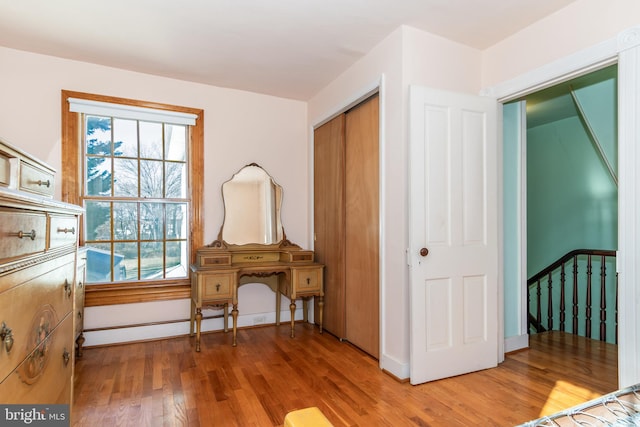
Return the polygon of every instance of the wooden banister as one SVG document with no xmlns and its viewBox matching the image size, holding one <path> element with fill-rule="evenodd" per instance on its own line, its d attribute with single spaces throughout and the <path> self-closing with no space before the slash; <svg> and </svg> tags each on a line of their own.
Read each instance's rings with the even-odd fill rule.
<svg viewBox="0 0 640 427">
<path fill-rule="evenodd" d="M 565 331 L 566 325 L 566 264 L 573 264 L 573 279 L 571 284 L 572 322 L 572 328 L 571 333 L 591 338 L 592 334 L 592 322 L 598 322 L 593 317 L 593 304 L 599 300 L 599 337 L 600 341 L 607 341 L 607 287 L 611 285 L 611 280 L 607 281 L 607 263 L 616 258 L 616 251 L 611 250 L 577 249 L 566 254 L 527 280 L 528 321 L 529 327 L 538 332 L 549 330 L 554 330 L 554 315 L 559 319 L 558 330 Z M 591 287 L 594 283 L 592 279 L 594 266 L 600 263 L 600 289 L 594 293 Z M 617 343 L 617 273 L 615 277 L 615 316 L 614 316 L 616 341 Z M 546 284 L 546 323 L 542 318 L 542 308 L 545 303 L 543 296 L 543 284 Z M 584 333 L 579 333 L 580 317 L 584 320 Z M 557 308 L 554 304 L 554 297 L 559 297 L 559 303 Z M 532 301 L 531 291 L 536 292 L 536 298 Z M 583 267 L 583 272 L 579 272 L 579 262 Z"/>
</svg>

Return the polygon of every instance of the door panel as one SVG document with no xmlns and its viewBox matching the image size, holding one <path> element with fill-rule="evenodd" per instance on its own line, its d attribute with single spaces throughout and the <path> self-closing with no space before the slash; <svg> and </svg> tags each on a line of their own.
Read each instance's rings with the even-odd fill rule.
<svg viewBox="0 0 640 427">
<path fill-rule="evenodd" d="M 346 261 L 346 339 L 377 359 L 379 356 L 379 127 L 379 107 L 378 96 L 376 95 L 346 113 L 345 223 L 346 239 L 345 251 Z"/>
<path fill-rule="evenodd" d="M 345 252 L 344 241 L 345 237 L 344 202 L 345 134 L 345 116 L 342 114 L 314 130 L 314 228 L 315 236 L 314 249 L 316 262 L 325 264 L 324 275 L 324 299 L 323 328 L 340 338 L 345 338 L 345 284 L 344 274 Z M 319 313 L 316 300 L 314 313 Z"/>
<path fill-rule="evenodd" d="M 496 100 L 417 87 L 412 87 L 410 93 L 410 278 L 410 383 L 415 384 L 496 366 L 498 358 L 498 290 L 497 199 Z M 426 256 L 419 255 L 422 248 L 429 249 Z"/>
</svg>

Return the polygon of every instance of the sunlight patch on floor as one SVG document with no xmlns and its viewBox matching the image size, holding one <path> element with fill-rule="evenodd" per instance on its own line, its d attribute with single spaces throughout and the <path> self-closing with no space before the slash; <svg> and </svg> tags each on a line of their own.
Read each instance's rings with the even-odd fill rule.
<svg viewBox="0 0 640 427">
<path fill-rule="evenodd" d="M 546 402 L 539 415 L 541 417 L 553 414 L 579 404 L 583 403 L 601 396 L 602 395 L 585 388 L 577 386 L 571 383 L 564 381 L 557 381 L 554 387 L 549 394 Z"/>
</svg>

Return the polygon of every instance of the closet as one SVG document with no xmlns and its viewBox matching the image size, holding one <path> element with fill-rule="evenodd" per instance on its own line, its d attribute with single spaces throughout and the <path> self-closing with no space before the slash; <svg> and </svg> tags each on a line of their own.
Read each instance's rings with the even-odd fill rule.
<svg viewBox="0 0 640 427">
<path fill-rule="evenodd" d="M 355 345 L 374 357 L 379 358 L 379 140 L 379 98 L 376 94 L 314 130 L 314 226 L 315 236 L 314 247 L 316 261 L 325 265 L 324 278 L 325 289 L 323 326 L 325 330 Z"/>
</svg>

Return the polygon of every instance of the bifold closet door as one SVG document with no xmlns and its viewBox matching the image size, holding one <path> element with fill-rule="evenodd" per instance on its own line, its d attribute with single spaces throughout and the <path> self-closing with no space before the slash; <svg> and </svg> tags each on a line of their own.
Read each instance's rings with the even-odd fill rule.
<svg viewBox="0 0 640 427">
<path fill-rule="evenodd" d="M 323 328 L 341 339 L 345 338 L 345 251 L 344 213 L 345 185 L 344 180 L 345 158 L 345 115 L 341 114 L 327 123 L 317 128 L 314 133 L 314 249 L 316 261 L 325 265 L 324 274 L 324 299 Z M 319 313 L 316 300 L 315 313 Z"/>
<path fill-rule="evenodd" d="M 346 267 L 345 271 L 346 339 L 374 357 L 379 357 L 379 201 L 379 97 L 376 95 L 347 112 L 345 124 L 345 249 Z"/>
</svg>

